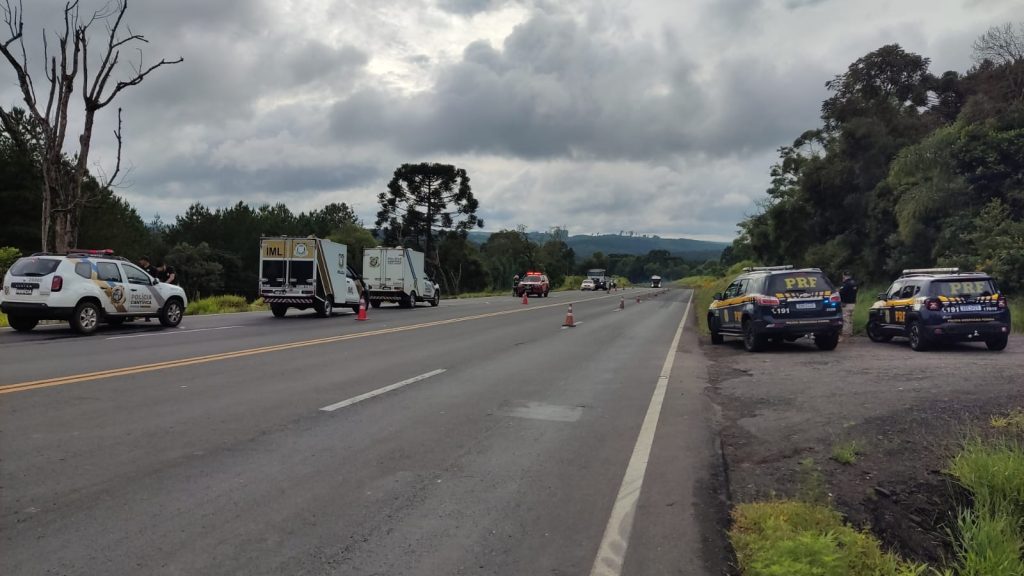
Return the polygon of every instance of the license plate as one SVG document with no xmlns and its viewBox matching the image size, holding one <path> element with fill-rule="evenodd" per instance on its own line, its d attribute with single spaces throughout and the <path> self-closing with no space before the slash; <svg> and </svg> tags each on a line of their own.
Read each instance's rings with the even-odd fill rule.
<svg viewBox="0 0 1024 576">
<path fill-rule="evenodd" d="M 814 309 L 817 307 L 817 303 L 797 303 L 795 307 L 799 310 Z"/>
<path fill-rule="evenodd" d="M 961 305 L 959 308 L 961 312 L 978 312 L 982 310 L 982 305 Z"/>
<path fill-rule="evenodd" d="M 30 289 L 16 289 L 16 294 L 19 295 L 30 295 L 34 292 Z"/>
</svg>

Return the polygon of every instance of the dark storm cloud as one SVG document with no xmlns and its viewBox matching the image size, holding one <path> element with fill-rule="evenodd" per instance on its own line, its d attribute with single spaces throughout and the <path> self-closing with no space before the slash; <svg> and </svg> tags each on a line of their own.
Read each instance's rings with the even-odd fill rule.
<svg viewBox="0 0 1024 576">
<path fill-rule="evenodd" d="M 470 16 L 499 8 L 506 4 L 511 0 L 438 0 L 438 7 L 447 12 L 461 15 Z"/>
<path fill-rule="evenodd" d="M 439 150 L 451 153 L 481 153 L 531 158 L 653 159 L 705 149 L 724 155 L 788 141 L 804 129 L 814 126 L 827 72 L 810 66 L 794 70 L 750 59 L 723 60 L 712 83 L 700 83 L 695 77 L 695 65 L 678 52 L 661 50 L 648 41 L 622 45 L 605 41 L 585 24 L 568 17 L 539 14 L 516 28 L 499 50 L 481 40 L 466 47 L 459 62 L 443 67 L 430 91 L 407 97 L 367 88 L 334 105 L 330 123 L 337 138 L 347 141 L 385 141 L 416 155 Z M 674 44 L 686 39 L 672 38 Z"/>
</svg>

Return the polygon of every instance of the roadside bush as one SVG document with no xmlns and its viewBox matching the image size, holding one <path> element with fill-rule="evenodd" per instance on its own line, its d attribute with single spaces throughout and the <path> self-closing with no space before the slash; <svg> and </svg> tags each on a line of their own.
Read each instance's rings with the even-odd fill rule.
<svg viewBox="0 0 1024 576">
<path fill-rule="evenodd" d="M 243 297 L 234 295 L 222 295 L 199 299 L 190 302 L 186 311 L 186 315 L 200 315 L 250 311 L 250 305 Z"/>
<path fill-rule="evenodd" d="M 955 539 L 954 546 L 956 557 L 956 572 L 958 576 L 1024 576 L 1024 560 L 1021 555 L 1024 550 L 1019 521 L 1005 514 L 991 514 L 975 510 L 962 510 L 959 515 L 957 523 L 958 538 Z"/>
<path fill-rule="evenodd" d="M 21 257 L 21 252 L 16 248 L 8 246 L 0 247 L 0 280 L 1 282 L 3 277 L 16 260 Z"/>
<path fill-rule="evenodd" d="M 730 534 L 741 573 L 746 576 L 906 576 L 924 573 L 925 567 L 904 562 L 895 556 L 883 550 L 878 540 L 869 533 L 858 531 L 844 523 L 839 513 L 825 506 L 793 501 L 774 501 L 738 505 L 733 512 L 733 523 Z"/>
</svg>

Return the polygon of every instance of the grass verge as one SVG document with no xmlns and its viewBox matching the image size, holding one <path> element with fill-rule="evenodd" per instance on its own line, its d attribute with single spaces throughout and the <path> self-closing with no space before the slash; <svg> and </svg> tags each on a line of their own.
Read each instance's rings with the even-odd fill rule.
<svg viewBox="0 0 1024 576">
<path fill-rule="evenodd" d="M 880 542 L 869 533 L 859 531 L 844 523 L 839 513 L 823 505 L 792 501 L 773 501 L 737 505 L 733 512 L 733 523 L 730 534 L 741 573 L 746 576 L 903 576 L 923 574 L 926 567 L 905 562 L 894 555 L 883 550 Z"/>
<path fill-rule="evenodd" d="M 190 302 L 186 310 L 186 315 L 201 315 L 257 311 L 270 309 L 261 298 L 250 304 L 244 297 L 235 295 L 220 295 L 194 300 Z"/>
<path fill-rule="evenodd" d="M 1 312 L 0 313 L 0 327 L 9 327 L 9 323 L 6 315 Z"/>
<path fill-rule="evenodd" d="M 961 576 L 1024 576 L 1024 444 L 1007 437 L 985 440 L 975 437 L 966 441 L 961 451 L 952 461 L 948 471 L 972 495 L 973 507 L 961 510 L 958 516 L 954 545 L 956 553 L 956 573 Z"/>
</svg>

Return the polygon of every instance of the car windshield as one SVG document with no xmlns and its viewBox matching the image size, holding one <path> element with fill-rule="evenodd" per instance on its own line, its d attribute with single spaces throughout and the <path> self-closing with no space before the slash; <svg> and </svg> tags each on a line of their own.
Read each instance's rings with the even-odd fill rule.
<svg viewBox="0 0 1024 576">
<path fill-rule="evenodd" d="M 769 281 L 768 292 L 772 293 L 817 292 L 831 290 L 832 286 L 828 279 L 820 272 L 795 272 L 773 275 Z"/>
<path fill-rule="evenodd" d="M 60 260 L 47 258 L 37 258 L 36 257 L 19 259 L 11 268 L 9 273 L 14 276 L 35 277 L 40 277 L 48 275 L 54 272 L 60 264 Z"/>
<path fill-rule="evenodd" d="M 997 289 L 991 279 L 983 278 L 973 278 L 971 279 L 961 279 L 939 280 L 933 281 L 929 291 L 929 295 L 935 297 L 941 296 L 950 297 L 977 297 L 990 296 L 997 293 Z"/>
</svg>

